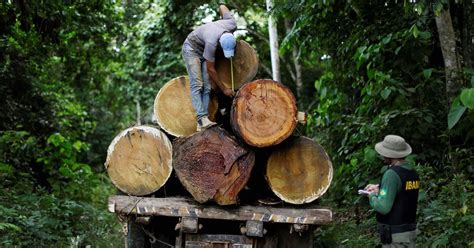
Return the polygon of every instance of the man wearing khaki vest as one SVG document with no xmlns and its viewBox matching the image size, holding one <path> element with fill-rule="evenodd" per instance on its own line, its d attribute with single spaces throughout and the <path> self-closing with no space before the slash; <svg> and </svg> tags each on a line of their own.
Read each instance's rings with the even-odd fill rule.
<svg viewBox="0 0 474 248">
<path fill-rule="evenodd" d="M 419 176 L 413 168 L 405 159 L 412 152 L 412 148 L 402 137 L 395 135 L 387 135 L 382 142 L 376 144 L 375 149 L 383 158 L 385 163 L 389 164 L 389 168 L 383 175 L 380 185 L 369 184 L 365 188 L 368 194 L 370 204 L 376 211 L 377 226 L 383 247 L 415 247 L 415 241 L 417 233 L 416 220 L 417 205 L 420 183 Z"/>
</svg>

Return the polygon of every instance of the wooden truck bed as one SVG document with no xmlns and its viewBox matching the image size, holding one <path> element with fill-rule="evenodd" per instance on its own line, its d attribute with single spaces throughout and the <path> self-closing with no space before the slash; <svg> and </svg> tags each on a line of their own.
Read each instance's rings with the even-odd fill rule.
<svg viewBox="0 0 474 248">
<path fill-rule="evenodd" d="M 108 207 L 109 211 L 128 218 L 127 239 L 126 247 L 148 247 L 207 248 L 234 247 L 255 248 L 312 247 L 313 241 L 313 231 L 317 226 L 331 223 L 333 218 L 331 210 L 308 205 L 289 207 L 261 206 L 223 206 L 200 204 L 190 198 L 178 197 L 163 198 L 141 197 L 117 195 L 109 197 Z M 138 224 L 138 219 L 147 219 L 153 222 Z M 142 238 L 144 232 L 148 238 L 149 244 L 145 245 L 147 239 Z"/>
<path fill-rule="evenodd" d="M 258 206 L 248 206 L 228 207 L 205 205 L 199 204 L 192 200 L 185 198 L 154 198 L 146 197 L 124 196 L 117 195 L 109 197 L 108 207 L 109 211 L 114 213 L 126 215 L 131 214 L 141 216 L 157 216 L 180 217 L 187 217 L 209 219 L 246 221 L 253 221 L 281 223 L 320 225 L 332 222 L 332 210 L 321 208 L 296 208 L 280 207 Z"/>
</svg>

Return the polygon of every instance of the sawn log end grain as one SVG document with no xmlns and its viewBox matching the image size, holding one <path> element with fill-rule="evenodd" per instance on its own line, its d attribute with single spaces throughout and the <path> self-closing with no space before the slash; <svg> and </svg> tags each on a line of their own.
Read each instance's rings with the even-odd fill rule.
<svg viewBox="0 0 474 248">
<path fill-rule="evenodd" d="M 256 51 L 246 42 L 242 40 L 239 40 L 236 45 L 235 54 L 233 58 L 234 84 L 234 89 L 238 89 L 244 84 L 251 81 L 256 76 L 258 69 L 259 62 Z M 215 64 L 218 75 L 220 79 L 228 89 L 232 87 L 230 68 L 231 70 L 230 60 L 224 57 L 222 50 L 218 49 L 216 53 L 216 62 Z"/>
<path fill-rule="evenodd" d="M 254 153 L 239 145 L 234 138 L 229 135 L 225 130 L 219 127 L 213 127 L 187 137 L 176 139 L 173 143 L 174 150 L 173 159 L 173 166 L 182 184 L 198 202 L 202 203 L 213 200 L 220 205 L 229 205 L 237 203 L 237 196 L 241 189 L 245 186 L 253 168 L 255 160 Z"/>
<path fill-rule="evenodd" d="M 192 105 L 190 90 L 190 85 L 188 76 L 180 76 L 168 81 L 160 90 L 155 98 L 154 107 L 154 117 L 161 128 L 171 135 L 178 137 L 188 136 L 196 132 L 197 121 L 196 112 Z M 213 120 L 218 108 L 217 98 L 211 93 L 208 109 L 210 119 Z"/>
<path fill-rule="evenodd" d="M 302 204 L 312 202 L 324 194 L 331 184 L 333 173 L 332 164 L 329 157 L 322 146 L 309 138 L 305 137 L 299 137 L 288 140 L 272 153 L 267 161 L 266 174 L 267 179 L 272 190 L 279 198 L 286 202 L 294 204 Z"/>
<path fill-rule="evenodd" d="M 278 144 L 290 136 L 296 127 L 297 123 L 297 112 L 296 101 L 293 95 L 289 89 L 276 81 L 265 79 L 253 81 L 244 85 L 237 93 L 233 101 L 231 113 L 231 124 L 234 132 L 248 144 L 257 147 L 266 147 Z"/>
<path fill-rule="evenodd" d="M 127 194 L 138 196 L 150 194 L 156 191 L 165 184 L 172 172 L 172 148 L 171 143 L 165 134 L 159 130 L 152 127 L 144 126 L 137 126 L 126 129 L 113 139 L 109 147 L 105 166 L 111 180 L 116 187 Z"/>
</svg>

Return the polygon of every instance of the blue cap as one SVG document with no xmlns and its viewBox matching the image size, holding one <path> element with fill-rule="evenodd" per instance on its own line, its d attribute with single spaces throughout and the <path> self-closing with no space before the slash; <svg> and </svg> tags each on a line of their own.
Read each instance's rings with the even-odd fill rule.
<svg viewBox="0 0 474 248">
<path fill-rule="evenodd" d="M 233 57 L 235 52 L 236 42 L 236 40 L 234 36 L 230 33 L 224 33 L 220 38 L 219 42 L 224 52 L 224 56 L 227 58 Z"/>
</svg>

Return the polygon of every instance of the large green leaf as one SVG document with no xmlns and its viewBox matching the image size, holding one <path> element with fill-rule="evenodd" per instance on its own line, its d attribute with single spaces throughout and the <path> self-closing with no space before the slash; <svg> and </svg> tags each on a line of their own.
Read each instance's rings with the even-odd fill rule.
<svg viewBox="0 0 474 248">
<path fill-rule="evenodd" d="M 457 99 L 458 100 L 454 101 L 449 112 L 448 117 L 448 128 L 451 129 L 455 126 L 465 111 L 466 109 L 466 107 L 459 104 L 459 100 Z"/>
<path fill-rule="evenodd" d="M 433 69 L 429 68 L 431 69 L 427 69 L 423 70 L 423 75 L 425 79 L 429 79 L 431 77 Z"/>
<path fill-rule="evenodd" d="M 462 90 L 461 94 L 460 99 L 464 106 L 468 107 L 470 109 L 474 109 L 474 88 L 469 88 L 471 89 L 466 89 Z"/>
<path fill-rule="evenodd" d="M 387 88 L 383 90 L 382 90 L 380 94 L 381 94 L 382 98 L 385 100 L 388 98 L 391 93 L 391 89 Z"/>
</svg>

